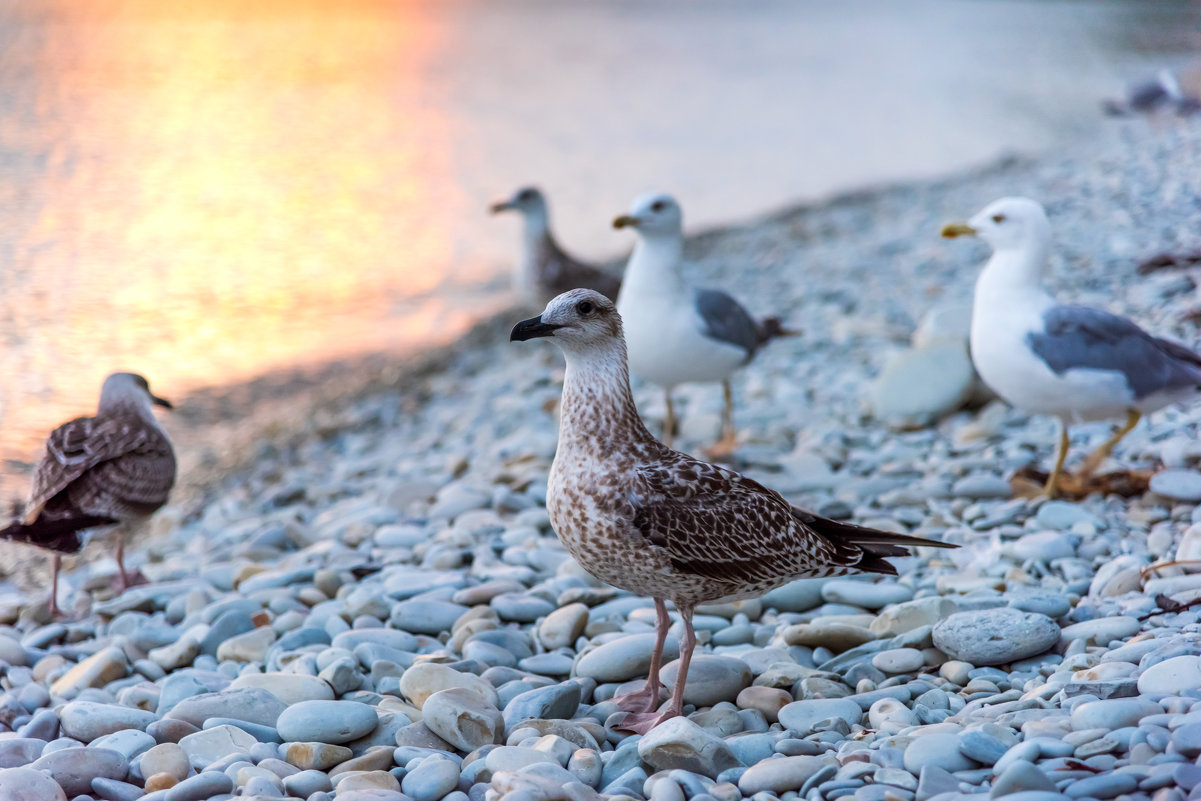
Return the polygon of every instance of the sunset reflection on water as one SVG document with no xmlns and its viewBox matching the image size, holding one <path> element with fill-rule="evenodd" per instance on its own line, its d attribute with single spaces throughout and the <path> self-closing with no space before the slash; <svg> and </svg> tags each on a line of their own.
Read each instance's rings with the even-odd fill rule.
<svg viewBox="0 0 1201 801">
<path fill-rule="evenodd" d="M 28 76 L 36 119 L 4 117 L 3 141 L 20 150 L 42 149 L 41 158 L 13 172 L 24 187 L 3 209 L 9 253 L 0 280 L 7 343 L 0 355 L 0 422 L 8 433 L 0 442 L 5 460 L 36 460 L 44 433 L 57 422 L 93 408 L 99 384 L 111 369 L 137 369 L 165 393 L 179 395 L 197 387 L 246 379 L 273 368 L 448 338 L 473 317 L 421 301 L 445 281 L 454 250 L 438 216 L 421 213 L 453 191 L 439 110 L 422 102 L 424 63 L 438 41 L 416 7 L 364 2 L 202 0 L 191 4 L 59 3 L 19 15 L 25 24 L 4 49 L 3 70 Z"/>
</svg>

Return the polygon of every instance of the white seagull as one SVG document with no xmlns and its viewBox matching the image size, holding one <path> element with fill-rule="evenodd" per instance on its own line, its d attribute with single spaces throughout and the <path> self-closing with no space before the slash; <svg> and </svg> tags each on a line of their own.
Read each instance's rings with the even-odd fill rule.
<svg viewBox="0 0 1201 801">
<path fill-rule="evenodd" d="M 1005 401 L 1028 412 L 1058 417 L 1062 425 L 1057 460 L 1045 487 L 1046 495 L 1054 497 L 1069 447 L 1068 427 L 1075 422 L 1125 417 L 1127 422 L 1086 459 L 1081 474 L 1090 475 L 1143 416 L 1173 403 L 1197 398 L 1201 390 L 1201 356 L 1182 345 L 1150 335 L 1131 320 L 1105 311 L 1081 306 L 1059 304 L 1040 284 L 1051 241 L 1050 226 L 1041 204 L 1027 198 L 1004 198 L 989 205 L 967 223 L 951 223 L 942 229 L 943 237 L 980 236 L 995 251 L 976 282 L 970 338 L 972 358 L 981 377 Z"/>
<path fill-rule="evenodd" d="M 643 424 L 631 397 L 621 317 L 610 300 L 593 291 L 577 289 L 553 299 L 540 316 L 519 322 L 511 331 L 511 342 L 547 337 L 562 349 L 566 357 L 558 446 L 548 479 L 546 506 L 552 528 L 578 563 L 602 582 L 654 598 L 657 613 L 656 642 L 645 687 L 614 699 L 627 714 L 619 727 L 642 733 L 683 711 L 684 688 L 696 639 L 692 621 L 696 606 L 709 601 L 755 597 L 797 578 L 833 576 L 859 572 L 897 574 L 887 557 L 906 556 L 916 546 L 948 548 L 957 546 L 829 520 L 791 505 L 783 496 L 734 471 L 672 450 L 654 438 Z M 674 602 L 683 622 L 678 676 L 668 706 L 659 712 L 660 668 L 664 644 L 670 625 L 665 599 Z"/>
<path fill-rule="evenodd" d="M 683 240 L 681 207 L 671 195 L 652 193 L 636 198 L 629 212 L 614 219 L 614 228 L 632 227 L 639 237 L 626 271 L 616 305 L 623 318 L 631 372 L 665 389 L 666 399 L 665 441 L 671 445 L 676 425 L 671 391 L 681 383 L 722 381 L 724 396 L 721 440 L 709 451 L 715 455 L 727 453 L 736 446 L 730 376 L 738 368 L 748 363 L 762 346 L 773 338 L 796 333 L 785 330 L 776 316 L 756 321 L 734 298 L 721 290 L 692 288 L 682 277 Z"/>
<path fill-rule="evenodd" d="M 579 287 L 593 289 L 612 299 L 616 299 L 621 283 L 620 277 L 603 268 L 583 262 L 566 253 L 557 242 L 550 230 L 548 205 L 544 194 L 536 187 L 526 187 L 516 191 L 508 200 L 493 204 L 490 209 L 493 214 L 509 211 L 518 211 L 522 215 L 524 228 L 522 259 L 517 265 L 514 275 L 514 288 L 523 301 L 535 305 L 541 305 L 562 292 Z"/>
<path fill-rule="evenodd" d="M 171 444 L 155 417 L 153 407 L 173 408 L 168 401 L 152 394 L 144 376 L 121 372 L 109 375 L 103 383 L 97 415 L 71 420 L 52 431 L 46 443 L 46 454 L 38 466 L 22 517 L 0 530 L 0 538 L 28 543 L 53 551 L 53 572 L 49 604 L 50 614 L 57 617 L 57 581 L 62 553 L 80 552 L 92 529 L 139 523 L 165 504 L 175 479 L 176 464 Z M 127 588 L 130 581 L 123 562 L 124 538 L 119 533 L 115 555 L 121 589 Z"/>
</svg>

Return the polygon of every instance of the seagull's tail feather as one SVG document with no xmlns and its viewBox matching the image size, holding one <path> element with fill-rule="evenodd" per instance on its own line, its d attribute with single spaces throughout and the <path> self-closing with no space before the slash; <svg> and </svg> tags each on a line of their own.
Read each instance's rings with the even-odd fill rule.
<svg viewBox="0 0 1201 801">
<path fill-rule="evenodd" d="M 806 527 L 835 545 L 839 555 L 847 557 L 848 565 L 857 571 L 893 575 L 897 574 L 896 568 L 884 558 L 910 556 L 910 549 L 917 547 L 958 548 L 955 544 L 875 529 L 829 519 L 793 506 L 793 513 Z"/>
<path fill-rule="evenodd" d="M 119 521 L 106 517 L 93 515 L 79 515 L 70 517 L 54 518 L 40 517 L 32 523 L 26 524 L 16 521 L 0 531 L 0 538 L 29 544 L 63 553 L 76 553 L 83 547 L 83 540 L 79 533 L 90 528 L 112 525 Z"/>
<path fill-rule="evenodd" d="M 785 327 L 782 320 L 776 316 L 769 316 L 762 319 L 757 323 L 758 339 L 758 345 L 762 346 L 771 340 L 777 338 L 785 337 L 800 336 L 803 332 L 798 329 L 789 329 Z"/>
</svg>

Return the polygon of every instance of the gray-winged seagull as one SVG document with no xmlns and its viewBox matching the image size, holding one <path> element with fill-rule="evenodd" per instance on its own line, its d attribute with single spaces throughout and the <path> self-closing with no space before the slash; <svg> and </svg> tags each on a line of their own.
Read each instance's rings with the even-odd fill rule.
<svg viewBox="0 0 1201 801">
<path fill-rule="evenodd" d="M 952 223 L 942 229 L 943 237 L 980 236 L 995 251 L 976 282 L 970 339 L 972 357 L 980 376 L 997 394 L 1012 405 L 1032 413 L 1056 416 L 1062 423 L 1057 459 L 1044 489 L 1048 496 L 1055 495 L 1069 447 L 1068 427 L 1073 422 L 1126 417 L 1126 422 L 1084 461 L 1083 474 L 1091 474 L 1144 415 L 1175 402 L 1196 398 L 1201 390 L 1201 356 L 1179 344 L 1150 335 L 1127 318 L 1094 308 L 1059 304 L 1040 284 L 1051 241 L 1050 226 L 1041 204 L 1026 198 L 1003 198 L 990 205 L 966 223 Z"/>
<path fill-rule="evenodd" d="M 75 553 L 81 550 L 91 529 L 140 522 L 166 503 L 177 470 L 171 443 L 153 414 L 153 405 L 172 408 L 169 402 L 152 394 L 146 379 L 137 374 L 121 372 L 109 375 L 103 383 L 97 415 L 74 419 L 53 430 L 46 443 L 46 454 L 35 471 L 31 491 L 21 518 L 0 531 L 0 538 L 29 543 L 54 551 L 50 606 L 51 615 L 57 615 L 57 581 L 62 553 Z M 123 562 L 124 538 L 119 533 L 116 554 L 122 590 L 130 583 Z"/>
<path fill-rule="evenodd" d="M 709 601 L 754 597 L 797 578 L 831 576 L 857 572 L 896 574 L 884 557 L 909 555 L 906 549 L 918 546 L 955 547 L 928 540 L 832 521 L 795 507 L 777 493 L 732 470 L 676 452 L 654 438 L 641 422 L 630 391 L 622 319 L 613 303 L 595 291 L 577 289 L 553 299 L 541 315 L 518 323 L 511 332 L 513 342 L 546 336 L 560 346 L 566 356 L 559 443 L 548 480 L 547 511 L 556 534 L 581 566 L 603 582 L 654 598 L 657 612 L 657 636 L 647 683 L 641 691 L 619 697 L 618 705 L 628 713 L 620 727 L 643 733 L 664 720 L 682 713 L 684 688 L 696 639 L 691 620 L 696 605 Z M 670 623 L 664 599 L 673 601 L 684 623 L 679 672 L 668 707 L 658 713 L 662 651 Z"/>
<path fill-rule="evenodd" d="M 795 333 L 784 330 L 778 318 L 769 316 L 757 322 L 734 298 L 721 290 L 691 288 L 682 277 L 683 240 L 681 207 L 671 195 L 653 193 L 637 197 L 628 213 L 614 219 L 614 228 L 634 227 L 638 240 L 626 271 L 616 305 L 624 321 L 632 373 L 664 388 L 666 396 L 666 418 L 663 437 L 669 444 L 673 441 L 675 420 L 671 390 L 681 383 L 722 381 L 724 396 L 721 439 L 709 452 L 717 456 L 727 453 L 736 446 L 733 418 L 733 398 L 729 379 L 734 370 L 748 363 L 762 346 L 775 337 Z"/>
<path fill-rule="evenodd" d="M 548 205 L 542 191 L 533 187 L 525 187 L 515 192 L 509 200 L 493 204 L 490 209 L 494 214 L 506 211 L 517 211 L 521 213 L 524 227 L 523 254 L 514 274 L 514 288 L 524 301 L 536 305 L 541 305 L 562 292 L 578 287 L 594 289 L 612 299 L 616 299 L 621 283 L 620 277 L 603 268 L 579 261 L 564 251 L 557 242 L 550 229 Z"/>
</svg>

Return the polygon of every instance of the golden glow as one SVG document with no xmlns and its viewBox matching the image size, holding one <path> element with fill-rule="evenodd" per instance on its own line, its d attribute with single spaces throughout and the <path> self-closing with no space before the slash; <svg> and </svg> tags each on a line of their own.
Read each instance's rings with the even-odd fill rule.
<svg viewBox="0 0 1201 801">
<path fill-rule="evenodd" d="M 100 381 L 112 369 L 137 369 L 164 394 L 178 396 L 196 387 L 238 381 L 276 368 L 448 338 L 465 326 L 471 315 L 404 300 L 435 289 L 455 254 L 437 215 L 423 214 L 451 184 L 447 148 L 431 146 L 444 138 L 446 122 L 422 102 L 423 72 L 438 35 L 415 4 L 313 0 L 79 3 L 67 0 L 38 12 L 46 39 L 5 56 L 5 69 L 27 69 L 35 81 L 41 128 L 28 147 L 54 143 L 28 197 L 7 189 L 1 199 L 33 210 L 24 230 L 16 233 L 13 283 L 22 302 L 0 306 L 25 338 L 17 347 L 0 347 L 0 372 L 21 382 L 6 398 L 42 398 L 0 409 L 5 459 L 36 460 L 41 440 L 55 423 L 93 408 Z M 0 130 L 6 142 L 23 133 Z"/>
</svg>

